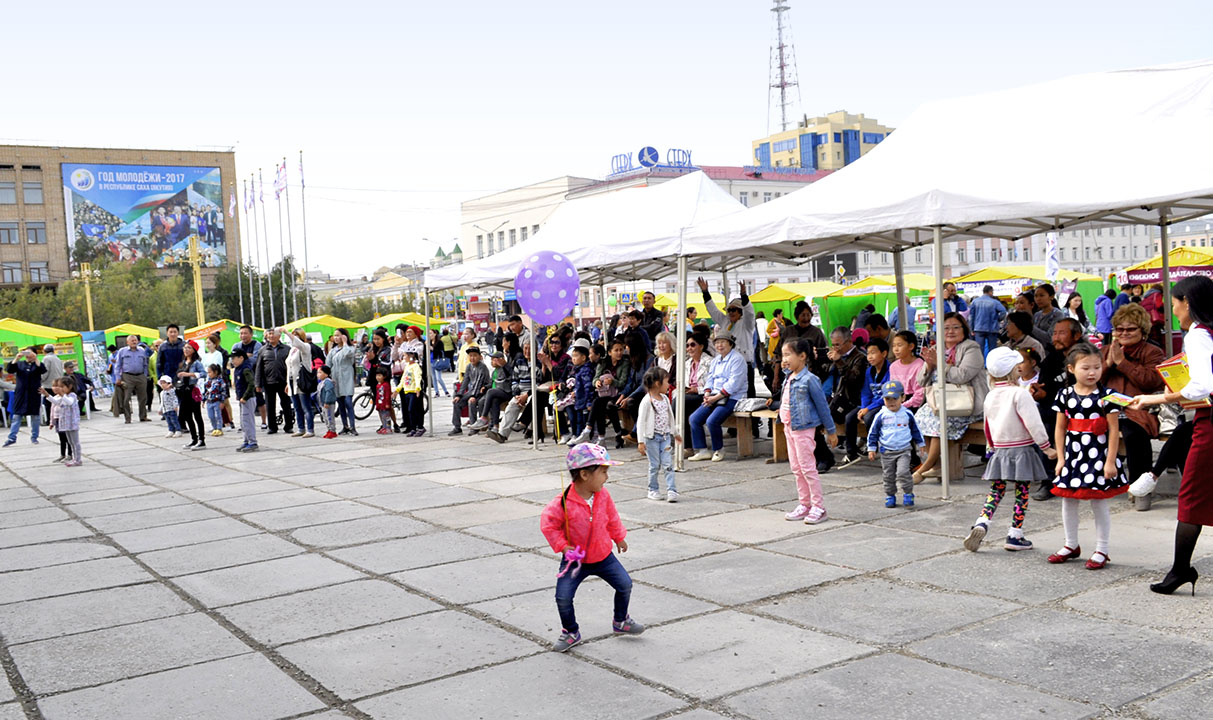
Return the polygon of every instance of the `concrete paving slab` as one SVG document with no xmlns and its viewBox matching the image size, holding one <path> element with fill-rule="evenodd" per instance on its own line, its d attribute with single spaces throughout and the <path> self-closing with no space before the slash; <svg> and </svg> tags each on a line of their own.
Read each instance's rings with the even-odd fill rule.
<svg viewBox="0 0 1213 720">
<path fill-rule="evenodd" d="M 414 515 L 423 520 L 439 525 L 457 529 L 498 521 L 522 518 L 533 518 L 538 528 L 538 519 L 544 507 L 538 505 L 507 498 L 497 498 L 472 504 L 434 508 L 416 511 Z"/>
<path fill-rule="evenodd" d="M 279 653 L 343 698 L 353 699 L 533 653 L 539 649 L 536 645 L 463 613 L 443 611 L 279 647 Z"/>
<path fill-rule="evenodd" d="M 95 533 L 74 519 L 58 522 L 0 530 L 0 548 L 17 547 L 62 540 L 89 537 Z"/>
<path fill-rule="evenodd" d="M 197 504 L 191 504 L 171 507 L 109 515 L 88 519 L 88 523 L 101 532 L 111 534 L 178 524 L 221 517 L 220 513 Z"/>
<path fill-rule="evenodd" d="M 1149 591 L 1148 583 L 1160 581 L 1165 573 L 1159 572 L 1150 577 L 1134 576 L 1113 584 L 1080 594 L 1065 601 L 1067 606 L 1088 614 L 1133 625 L 1144 625 L 1188 638 L 1213 642 L 1213 596 L 1202 589 L 1191 596 L 1192 585 L 1187 585 L 1172 598 Z M 1202 580 L 1213 574 L 1213 561 L 1206 560 L 1195 563 Z"/>
<path fill-rule="evenodd" d="M 1213 645 L 1145 629 L 1054 610 L 1038 608 L 948 636 L 927 639 L 910 646 L 914 652 L 939 661 L 1013 681 L 1032 684 L 1058 695 L 1115 708 L 1213 668 Z"/>
<path fill-rule="evenodd" d="M 951 502 L 919 510 L 894 514 L 889 517 L 879 517 L 871 521 L 878 525 L 919 532 L 926 532 L 954 537 L 959 541 L 963 539 L 979 514 L 985 496 L 980 500 Z M 1029 502 L 1024 531 L 1030 537 L 1040 528 L 1060 522 L 1059 503 L 1050 508 L 1041 508 L 1045 503 Z M 992 532 L 999 532 L 1008 527 L 1011 519 L 1011 507 L 1002 507 L 1007 504 L 1005 498 L 991 525 Z"/>
<path fill-rule="evenodd" d="M 193 612 L 193 608 L 169 589 L 154 582 L 137 585 L 112 588 L 10 604 L 0 607 L 0 631 L 10 645 L 100 629 Z"/>
<path fill-rule="evenodd" d="M 61 542 L 0 550 L 0 573 L 18 570 L 25 570 L 84 561 L 117 555 L 118 551 L 107 545 L 90 542 Z"/>
<path fill-rule="evenodd" d="M 26 720 L 26 715 L 20 704 L 16 702 L 9 702 L 4 704 L 0 705 L 0 720 Z"/>
<path fill-rule="evenodd" d="M 66 505 L 129 497 L 136 497 L 161 492 L 158 488 L 148 485 L 139 484 L 117 488 L 65 494 L 58 496 L 58 500 Z"/>
<path fill-rule="evenodd" d="M 0 586 L 0 605 L 16 602 L 149 581 L 153 578 L 126 557 L 111 557 L 69 564 L 6 573 Z"/>
<path fill-rule="evenodd" d="M 582 654 L 691 696 L 702 699 L 717 697 L 870 652 L 870 647 L 808 630 L 796 628 L 768 619 L 727 610 L 657 627 L 638 637 L 617 637 L 584 645 L 572 652 Z"/>
<path fill-rule="evenodd" d="M 257 534 L 141 553 L 137 558 L 162 575 L 169 577 L 202 572 L 299 554 L 305 551 L 302 547 L 269 534 Z"/>
<path fill-rule="evenodd" d="M 383 514 L 382 509 L 347 500 L 335 500 L 329 502 L 263 511 L 242 515 L 245 520 L 273 531 L 286 530 L 307 526 L 338 522 Z"/>
<path fill-rule="evenodd" d="M 280 492 L 262 493 L 212 500 L 208 503 L 225 512 L 237 514 L 246 514 L 267 510 L 285 508 L 332 501 L 334 497 L 327 493 L 307 488 L 296 488 Z"/>
<path fill-rule="evenodd" d="M 666 526 L 672 530 L 738 544 L 760 543 L 822 530 L 838 524 L 828 520 L 820 524 L 810 526 L 800 522 L 787 521 L 783 512 L 769 509 L 751 508 L 676 523 Z"/>
<path fill-rule="evenodd" d="M 52 505 L 48 506 L 11 512 L 0 513 L 0 530 L 36 525 L 65 520 L 70 518 L 69 514 Z"/>
<path fill-rule="evenodd" d="M 341 498 L 354 499 L 404 492 L 413 492 L 441 487 L 438 483 L 433 483 L 413 477 L 393 476 L 381 476 L 374 478 L 319 486 L 325 492 Z"/>
<path fill-rule="evenodd" d="M 1152 720 L 1173 720 L 1177 718 L 1195 718 L 1207 716 L 1209 712 L 1209 698 L 1213 696 L 1213 677 L 1185 684 L 1179 689 L 1167 693 L 1156 699 L 1143 704 L 1140 711 L 1143 716 Z"/>
<path fill-rule="evenodd" d="M 307 546 L 328 548 L 354 545 L 390 539 L 407 537 L 437 531 L 436 527 L 430 524 L 404 517 L 389 515 L 378 515 L 370 517 L 305 527 L 293 531 L 289 534 L 294 540 Z"/>
<path fill-rule="evenodd" d="M 539 530 L 539 525 L 535 517 L 525 517 L 466 528 L 462 531 L 524 549 L 544 548 L 548 547 L 548 543 Z"/>
<path fill-rule="evenodd" d="M 0 503 L 6 504 L 12 501 L 24 499 L 38 499 L 42 497 L 36 490 L 32 489 L 17 481 L 15 485 L 11 487 L 6 487 L 2 484 L 7 478 L 8 482 L 13 480 L 12 476 L 5 477 L 0 469 Z"/>
<path fill-rule="evenodd" d="M 371 572 L 382 574 L 510 552 L 511 548 L 504 545 L 453 531 L 445 531 L 331 551 L 330 555 L 363 568 Z"/>
<path fill-rule="evenodd" d="M 917 640 L 1018 609 L 1023 606 L 1010 602 L 908 586 L 876 578 L 857 578 L 789 596 L 756 608 L 757 612 L 767 613 L 800 625 L 846 635 L 871 644 L 898 645 Z"/>
<path fill-rule="evenodd" d="M 790 473 L 786 476 L 768 477 L 739 481 L 731 476 L 728 477 L 729 483 L 694 490 L 694 495 L 698 497 L 751 506 L 765 506 L 777 503 L 784 503 L 794 507 L 797 498 L 795 482 Z M 682 475 L 677 479 L 681 483 Z"/>
<path fill-rule="evenodd" d="M 189 718 L 193 720 L 263 720 L 269 717 L 287 717 L 325 707 L 321 702 L 261 655 L 251 654 L 145 676 L 41 699 L 39 705 L 46 720 L 95 720 L 99 718 L 122 718 L 126 720 L 163 720 L 167 718 Z"/>
<path fill-rule="evenodd" d="M 689 494 L 676 503 L 660 502 L 644 498 L 616 502 L 617 509 L 622 519 L 629 524 L 635 522 L 651 525 L 669 524 L 695 518 L 735 511 L 746 510 L 743 505 L 699 498 Z"/>
<path fill-rule="evenodd" d="M 539 589 L 555 583 L 555 576 L 559 569 L 557 557 L 541 557 L 528 553 L 512 553 L 504 555 L 495 555 L 394 573 L 392 578 L 430 594 L 457 603 L 469 603 Z"/>
<path fill-rule="evenodd" d="M 711 556 L 669 564 L 632 574 L 634 579 L 665 588 L 678 591 L 723 605 L 740 604 L 809 587 L 853 575 L 855 571 L 752 549 L 739 549 Z"/>
<path fill-rule="evenodd" d="M 177 490 L 180 494 L 202 502 L 211 502 L 231 498 L 277 492 L 283 492 L 299 489 L 291 484 L 277 480 L 269 479 L 246 479 L 242 481 L 191 488 Z"/>
<path fill-rule="evenodd" d="M 0 515 L 38 509 L 54 508 L 55 504 L 38 496 L 21 499 L 0 499 Z"/>
<path fill-rule="evenodd" d="M 705 709 L 700 708 L 670 716 L 670 720 L 724 720 L 725 716 L 719 714 Z"/>
<path fill-rule="evenodd" d="M 958 541 L 940 536 L 869 525 L 851 525 L 832 529 L 806 536 L 801 536 L 762 545 L 762 549 L 864 570 L 879 570 L 955 550 L 959 547 Z"/>
<path fill-rule="evenodd" d="M 554 598 L 555 583 L 551 582 L 551 588 L 469 605 L 469 609 L 477 610 L 534 636 L 542 643 L 551 643 L 558 637 L 562 629 Z M 648 627 L 694 615 L 719 609 L 718 605 L 641 584 L 634 584 L 629 609 L 630 614 Z M 607 583 L 596 577 L 588 577 L 578 589 L 575 605 L 581 633 L 585 640 L 613 635 L 612 624 L 614 591 Z"/>
<path fill-rule="evenodd" d="M 501 496 L 514 496 L 546 490 L 553 496 L 561 492 L 563 482 L 567 484 L 568 475 L 552 472 L 546 473 L 538 472 L 527 476 L 506 478 L 497 477 L 493 472 L 493 478 L 466 485 L 473 489 Z"/>
<path fill-rule="evenodd" d="M 740 694 L 724 702 L 731 708 L 753 718 L 799 717 L 810 707 L 814 718 L 886 718 L 890 720 L 917 720 L 921 718 L 969 718 L 973 720 L 1000 720 L 1004 718 L 1086 718 L 1097 712 L 1098 708 L 1057 698 L 1020 686 L 1000 682 L 898 655 L 881 655 L 863 659 L 801 678 L 777 683 Z"/>
<path fill-rule="evenodd" d="M 176 583 L 203 603 L 212 608 L 339 583 L 362 578 L 362 574 L 333 561 L 314 555 L 309 554 L 271 560 L 179 577 Z"/>
<path fill-rule="evenodd" d="M 147 551 L 202 543 L 216 540 L 262 533 L 260 529 L 231 518 L 219 517 L 213 519 L 168 526 L 110 534 L 111 540 L 133 553 L 142 553 Z"/>
<path fill-rule="evenodd" d="M 73 504 L 70 510 L 80 517 L 85 519 L 114 514 L 190 504 L 193 500 L 185 496 L 170 492 L 161 491 L 137 496 L 102 500 Z"/>
<path fill-rule="evenodd" d="M 214 621 L 199 612 L 13 646 L 10 651 L 28 687 L 36 694 L 58 692 L 245 653 L 248 647 Z"/>
<path fill-rule="evenodd" d="M 367 504 L 398 512 L 413 512 L 426 508 L 432 508 L 460 503 L 465 503 L 496 498 L 496 496 L 462 487 L 440 487 L 428 490 L 413 491 L 374 496 L 362 499 Z"/>
<path fill-rule="evenodd" d="M 363 467 L 355 465 L 349 465 L 342 469 L 322 474 L 307 474 L 292 476 L 290 481 L 297 485 L 322 489 L 332 485 L 380 478 L 388 474 L 382 469 L 374 467 Z"/>
<path fill-rule="evenodd" d="M 941 505 L 941 501 L 935 498 L 924 496 L 920 498 L 916 497 L 916 505 L 911 508 L 904 508 L 902 494 L 897 495 L 897 507 L 889 509 L 884 506 L 885 496 L 882 487 L 876 487 L 857 490 L 850 490 L 829 494 L 824 500 L 826 508 L 831 518 L 856 522 L 868 522 L 885 519 L 906 513 L 921 512 L 927 509 Z"/>
<path fill-rule="evenodd" d="M 638 720 L 657 717 L 681 706 L 682 702 L 662 692 L 581 661 L 541 654 L 467 674 L 407 689 L 359 702 L 358 707 L 375 719 L 405 718 L 420 708 L 426 708 L 426 716 L 432 720 L 460 720 L 481 716 L 489 706 L 495 718 L 525 718 L 531 720 L 559 720 L 585 716 L 588 708 L 593 708 L 593 717 L 599 720 Z M 526 693 L 517 692 L 522 687 L 528 688 Z"/>
<path fill-rule="evenodd" d="M 976 553 L 964 552 L 936 557 L 911 563 L 893 570 L 893 575 L 906 580 L 925 583 L 948 590 L 960 590 L 1032 604 L 1057 599 L 1082 592 L 1122 578 L 1134 570 L 1111 564 L 1098 571 L 1085 570 L 1083 562 L 1071 562 L 1059 565 L 1045 563 L 1046 554 L 1040 550 L 1006 552 L 999 546 Z M 998 561 L 992 568 L 990 554 L 996 554 Z"/>
<path fill-rule="evenodd" d="M 735 549 L 735 545 L 705 538 L 674 532 L 659 528 L 633 527 L 628 529 L 627 540 L 629 544 L 628 552 L 619 556 L 624 565 L 631 571 Z"/>
<path fill-rule="evenodd" d="M 442 609 L 439 605 L 384 581 L 363 580 L 227 607 L 219 612 L 250 635 L 267 645 L 273 646 Z"/>
</svg>

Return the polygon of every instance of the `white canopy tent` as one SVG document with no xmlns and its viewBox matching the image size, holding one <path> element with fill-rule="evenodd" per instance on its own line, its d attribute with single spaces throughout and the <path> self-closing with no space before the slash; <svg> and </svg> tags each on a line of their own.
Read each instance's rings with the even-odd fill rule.
<svg viewBox="0 0 1213 720">
<path fill-rule="evenodd" d="M 1083 223 L 1160 225 L 1163 258 L 1168 250 L 1167 226 L 1213 212 L 1213 85 L 1213 59 L 1185 64 L 1076 76 L 1024 88 L 926 104 L 887 139 L 855 163 L 803 189 L 750 210 L 689 228 L 683 235 L 683 258 L 693 267 L 715 271 L 761 259 L 796 264 L 825 254 L 854 250 L 892 251 L 897 275 L 901 278 L 901 251 L 933 241 L 938 297 L 943 283 L 942 243 L 985 238 L 1018 239 Z M 947 452 L 941 452 L 945 498 L 948 491 Z M 1028 126 L 1023 120 L 1025 110 L 1046 121 Z M 1168 314 L 1170 284 L 1164 283 Z M 945 363 L 941 344 L 937 362 Z"/>
</svg>

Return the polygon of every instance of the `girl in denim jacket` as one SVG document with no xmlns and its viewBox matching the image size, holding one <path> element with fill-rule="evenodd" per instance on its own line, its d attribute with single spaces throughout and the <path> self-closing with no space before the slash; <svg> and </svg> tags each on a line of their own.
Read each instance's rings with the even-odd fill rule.
<svg viewBox="0 0 1213 720">
<path fill-rule="evenodd" d="M 818 524 L 827 518 L 823 495 L 814 457 L 815 444 L 814 435 L 819 426 L 825 430 L 830 447 L 837 447 L 838 441 L 835 425 L 819 380 L 807 367 L 811 350 L 809 342 L 801 337 L 783 342 L 782 363 L 785 375 L 779 413 L 787 440 L 789 461 L 797 484 L 799 505 L 785 516 L 788 521 L 802 520 L 805 524 Z"/>
</svg>

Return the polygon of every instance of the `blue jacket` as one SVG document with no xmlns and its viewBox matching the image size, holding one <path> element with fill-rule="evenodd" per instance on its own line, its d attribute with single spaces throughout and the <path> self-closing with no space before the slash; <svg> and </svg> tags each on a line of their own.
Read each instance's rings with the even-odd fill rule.
<svg viewBox="0 0 1213 720">
<path fill-rule="evenodd" d="M 939 307 L 939 299 L 936 300 L 936 312 L 937 322 L 941 322 L 943 317 L 946 312 L 965 312 L 969 307 L 963 296 L 957 295 L 954 299 L 943 302 L 944 312 L 940 312 Z"/>
<path fill-rule="evenodd" d="M 318 391 L 318 399 L 322 405 L 332 405 L 336 403 L 337 397 L 334 382 L 331 377 L 325 379 L 319 383 Z"/>
<path fill-rule="evenodd" d="M 970 320 L 973 332 L 998 333 L 1003 321 L 1007 314 L 1005 306 L 994 297 L 983 294 L 973 300 L 970 306 Z"/>
<path fill-rule="evenodd" d="M 746 374 L 748 369 L 746 361 L 735 348 L 724 356 L 717 356 L 713 363 L 706 381 L 706 388 L 711 389 L 713 394 L 725 391 L 731 399 L 737 399 L 745 397 L 748 386 Z"/>
<path fill-rule="evenodd" d="M 878 411 L 883 405 L 883 399 L 882 386 L 890 380 L 889 364 L 886 360 L 879 376 L 873 376 L 873 367 L 869 365 L 865 374 L 865 382 L 861 388 L 861 397 L 860 408 L 866 408 L 871 412 Z"/>
<path fill-rule="evenodd" d="M 1103 334 L 1111 333 L 1113 328 L 1111 318 L 1115 310 L 1113 300 L 1105 295 L 1099 295 L 1096 299 L 1095 303 L 1096 317 L 1096 331 Z"/>
<path fill-rule="evenodd" d="M 1128 294 L 1122 291 L 1118 294 L 1113 303 L 1113 312 L 1124 305 L 1129 303 L 1130 299 Z"/>
<path fill-rule="evenodd" d="M 836 428 L 819 380 L 816 375 L 806 368 L 790 379 L 787 389 L 790 417 L 790 426 L 793 431 L 812 429 L 821 426 L 828 435 L 836 433 Z"/>
<path fill-rule="evenodd" d="M 916 447 L 921 447 L 925 444 L 912 412 L 903 406 L 896 414 L 884 408 L 877 414 L 868 433 L 868 451 L 900 451 L 909 449 L 911 441 Z"/>
<path fill-rule="evenodd" d="M 574 408 L 579 411 L 589 409 L 597 395 L 593 385 L 594 366 L 588 361 L 572 369 L 572 376 L 575 382 L 575 397 Z"/>
</svg>

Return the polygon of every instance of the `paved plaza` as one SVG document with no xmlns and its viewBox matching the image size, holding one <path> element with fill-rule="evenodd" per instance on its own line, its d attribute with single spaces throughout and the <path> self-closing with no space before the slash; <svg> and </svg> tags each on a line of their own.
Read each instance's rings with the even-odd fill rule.
<svg viewBox="0 0 1213 720">
<path fill-rule="evenodd" d="M 1213 541 L 1199 545 L 1197 597 L 1153 595 L 1146 585 L 1169 565 L 1176 504 L 1165 497 L 1143 514 L 1116 500 L 1109 565 L 1103 572 L 1044 562 L 1062 542 L 1059 502 L 1032 503 L 1025 528 L 1038 549 L 1008 554 L 1000 545 L 1011 507 L 1001 508 L 980 553 L 963 551 L 960 541 L 978 511 L 986 485 L 973 476 L 941 502 L 938 484 L 920 486 L 918 508 L 884 508 L 878 468 L 866 463 L 824 476 L 829 521 L 815 527 L 783 520 L 796 495 L 787 466 L 749 459 L 699 464 L 677 478 L 683 501 L 673 504 L 645 499 L 646 464 L 633 448 L 617 452 L 609 488 L 629 529 L 629 551 L 620 558 L 635 580 L 631 614 L 649 629 L 640 637 L 611 637 L 609 588 L 597 578 L 586 581 L 576 599 L 585 642 L 564 656 L 547 650 L 560 631 L 553 597 L 556 561 L 537 528 L 540 510 L 562 488 L 564 453 L 550 442 L 536 453 L 519 440 L 500 446 L 482 437 L 447 438 L 441 421 L 436 439 L 364 434 L 330 441 L 261 435 L 261 453 L 237 455 L 238 435 L 209 439 L 207 451 L 188 453 L 157 422 L 127 425 L 104 414 L 83 423 L 84 467 L 51 464 L 59 445 L 51 433 L 0 451 L 0 654 L 8 682 L 0 682 L 0 720 L 359 718 L 680 718 L 1208 718 L 1213 673 Z M 1084 508 L 1083 549 L 1095 546 L 1091 520 Z"/>
</svg>

